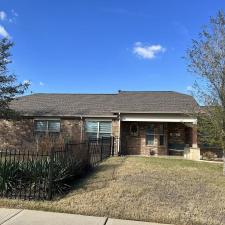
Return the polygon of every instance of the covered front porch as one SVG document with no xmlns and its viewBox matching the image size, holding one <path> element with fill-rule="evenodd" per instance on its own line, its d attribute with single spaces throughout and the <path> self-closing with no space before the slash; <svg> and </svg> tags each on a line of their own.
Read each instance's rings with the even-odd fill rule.
<svg viewBox="0 0 225 225">
<path fill-rule="evenodd" d="M 138 117 L 133 115 L 134 116 L 122 116 L 120 124 L 120 153 L 123 155 L 182 155 L 186 156 L 185 152 L 189 152 L 194 149 L 198 150 L 197 141 L 197 135 L 196 120 L 187 117 L 183 118 L 179 118 L 176 114 L 173 118 L 167 118 L 164 114 L 164 117 L 160 116 L 157 121 L 157 115 L 153 117 L 147 116 Z"/>
</svg>

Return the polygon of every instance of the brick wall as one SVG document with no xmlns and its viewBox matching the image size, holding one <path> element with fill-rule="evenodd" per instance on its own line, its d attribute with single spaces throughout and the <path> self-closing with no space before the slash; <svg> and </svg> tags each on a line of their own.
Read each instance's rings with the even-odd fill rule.
<svg viewBox="0 0 225 225">
<path fill-rule="evenodd" d="M 191 130 L 192 128 L 182 123 L 168 123 L 168 143 L 169 145 L 172 144 L 184 145 L 189 144 L 190 146 L 192 145 Z"/>
<path fill-rule="evenodd" d="M 78 143 L 85 139 L 85 135 L 83 125 L 83 120 L 77 119 L 61 119 L 61 135 L 69 140 L 71 140 Z"/>
<path fill-rule="evenodd" d="M 37 145 L 40 144 L 40 139 L 37 138 L 34 133 L 34 124 L 33 119 L 23 119 L 15 121 L 1 120 L 0 121 L 0 148 L 3 149 L 27 149 L 35 151 L 38 149 Z M 81 136 L 81 134 L 82 120 L 78 119 L 61 119 L 61 128 L 60 137 L 64 140 L 71 140 L 78 143 L 80 142 L 83 135 L 83 132 Z"/>
<path fill-rule="evenodd" d="M 121 124 L 121 149 L 123 154 L 140 155 L 149 155 L 151 150 L 154 150 L 156 154 L 161 155 L 166 155 L 167 153 L 167 125 L 168 124 L 164 123 L 164 146 L 160 146 L 159 143 L 159 127 L 160 123 L 139 122 L 123 122 Z M 155 135 L 154 144 L 152 145 L 147 145 L 146 142 L 146 133 L 147 129 L 150 124 L 154 124 L 155 130 Z M 130 132 L 130 127 L 132 123 L 133 123 L 137 124 L 138 128 L 138 135 L 136 136 L 132 136 Z"/>
<path fill-rule="evenodd" d="M 22 119 L 24 120 L 16 121 L 0 120 L 0 148 L 6 148 L 10 149 L 18 147 L 20 148 L 21 147 L 34 148 L 33 144 L 35 143 L 35 139 L 33 133 L 33 121 L 29 119 Z"/>
<path fill-rule="evenodd" d="M 150 150 L 154 150 L 156 154 L 163 155 L 167 154 L 167 147 L 168 143 L 178 143 L 176 144 L 191 143 L 190 134 L 190 128 L 180 123 L 164 123 L 165 142 L 165 146 L 159 146 L 159 123 L 155 123 L 155 141 L 153 145 L 146 145 L 146 131 L 148 127 L 151 123 L 147 122 L 142 122 L 134 123 L 138 125 L 139 130 L 137 136 L 132 136 L 130 133 L 130 127 L 133 122 L 121 122 L 121 149 L 124 154 L 143 155 L 149 155 Z M 34 134 L 34 126 L 33 119 L 25 119 L 18 121 L 12 121 L 0 120 L 0 148 L 15 148 L 20 149 L 27 148 L 35 150 L 37 149 L 37 141 Z M 84 120 L 80 120 L 80 118 L 75 119 L 61 119 L 61 131 L 60 135 L 63 139 L 67 140 L 71 140 L 78 143 L 85 139 Z M 119 137 L 119 120 L 112 120 L 112 135 L 115 137 Z"/>
<path fill-rule="evenodd" d="M 190 128 L 184 124 L 180 123 L 164 123 L 164 145 L 162 146 L 159 145 L 160 136 L 159 135 L 159 126 L 163 123 L 140 122 L 121 122 L 121 149 L 124 154 L 139 155 L 149 155 L 151 150 L 154 150 L 156 154 L 161 155 L 168 155 L 168 144 L 179 144 L 183 145 L 190 144 L 191 146 L 191 128 Z M 153 145 L 146 145 L 146 133 L 147 129 L 150 124 L 154 124 L 155 130 L 155 137 Z M 138 125 L 139 131 L 137 136 L 132 136 L 130 133 L 130 127 L 132 123 Z"/>
<path fill-rule="evenodd" d="M 119 121 L 114 119 L 113 121 L 112 119 L 112 136 L 117 137 L 119 137 Z"/>
</svg>

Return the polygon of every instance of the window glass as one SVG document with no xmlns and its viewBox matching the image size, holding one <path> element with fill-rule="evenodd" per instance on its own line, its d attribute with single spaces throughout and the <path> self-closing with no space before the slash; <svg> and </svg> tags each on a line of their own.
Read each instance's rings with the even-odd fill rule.
<svg viewBox="0 0 225 225">
<path fill-rule="evenodd" d="M 60 132 L 60 121 L 58 120 L 35 120 L 35 131 L 38 132 Z"/>
<path fill-rule="evenodd" d="M 165 138 L 164 133 L 164 124 L 160 124 L 159 129 L 159 145 L 164 145 L 164 136 Z"/>
<path fill-rule="evenodd" d="M 87 138 L 90 139 L 97 139 L 98 137 L 97 138 L 97 133 L 95 133 L 87 132 L 86 135 L 87 133 Z"/>
<path fill-rule="evenodd" d="M 162 124 L 160 124 L 159 129 L 159 134 L 162 134 L 163 136 L 164 132 L 164 125 Z"/>
<path fill-rule="evenodd" d="M 154 125 L 150 125 L 147 129 L 147 135 L 155 134 L 154 133 Z"/>
<path fill-rule="evenodd" d="M 130 135 L 133 136 L 138 136 L 139 130 L 138 124 L 131 124 L 130 129 Z"/>
<path fill-rule="evenodd" d="M 60 121 L 56 121 L 52 120 L 53 121 L 48 121 L 48 131 L 51 132 L 60 132 Z"/>
<path fill-rule="evenodd" d="M 160 145 L 164 145 L 164 135 L 160 135 Z"/>
<path fill-rule="evenodd" d="M 111 129 L 112 125 L 111 122 L 99 122 L 99 133 L 103 135 L 103 134 L 107 134 L 105 135 L 109 136 L 111 135 Z"/>
<path fill-rule="evenodd" d="M 155 136 L 154 131 L 154 125 L 152 124 L 147 128 L 146 135 L 146 144 L 149 145 L 154 145 L 154 140 Z"/>
<path fill-rule="evenodd" d="M 112 132 L 112 122 L 110 121 L 87 121 L 86 124 L 85 129 L 87 137 L 87 138 L 92 139 L 100 138 L 105 137 L 110 137 Z"/>
<path fill-rule="evenodd" d="M 98 130 L 98 122 L 94 122 L 89 121 L 85 123 L 87 124 L 86 125 L 85 128 L 88 139 L 95 139 L 97 138 Z"/>
<path fill-rule="evenodd" d="M 146 138 L 146 144 L 149 145 L 154 145 L 154 135 L 147 135 Z"/>
<path fill-rule="evenodd" d="M 47 130 L 48 125 L 47 127 L 47 121 L 43 120 L 45 121 L 37 120 L 39 121 L 35 121 L 35 131 L 46 132 Z"/>
<path fill-rule="evenodd" d="M 111 137 L 111 134 L 109 133 L 99 133 L 99 138 L 106 137 Z"/>
<path fill-rule="evenodd" d="M 86 132 L 95 133 L 99 132 L 98 131 L 98 122 L 86 122 Z"/>
</svg>

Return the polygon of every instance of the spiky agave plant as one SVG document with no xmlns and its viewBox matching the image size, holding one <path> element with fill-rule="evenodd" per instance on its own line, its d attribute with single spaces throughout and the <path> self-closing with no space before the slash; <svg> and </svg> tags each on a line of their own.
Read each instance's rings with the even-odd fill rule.
<svg viewBox="0 0 225 225">
<path fill-rule="evenodd" d="M 6 161 L 8 160 L 2 161 L 1 159 L 0 164 L 0 190 L 3 195 L 5 195 L 9 192 L 11 192 L 15 189 L 17 182 L 17 176 L 19 169 L 19 165 L 18 163 L 14 163 L 11 161 Z"/>
<path fill-rule="evenodd" d="M 75 161 L 67 160 L 63 159 L 65 160 L 58 159 L 60 160 L 54 161 L 53 166 L 53 193 L 56 194 L 62 194 L 68 191 L 71 187 L 71 183 L 73 182 L 73 178 L 79 175 L 81 170 L 82 164 L 79 160 Z"/>
<path fill-rule="evenodd" d="M 52 193 L 56 195 L 65 193 L 69 190 L 74 180 L 73 178 L 76 177 L 82 173 L 83 165 L 82 161 L 78 160 L 70 155 L 63 154 L 62 157 L 59 157 L 51 159 L 49 157 L 33 158 L 28 158 L 21 160 L 7 160 L 7 159 L 0 161 L 0 192 L 3 196 L 7 196 L 10 194 L 17 196 L 21 192 L 25 194 L 28 192 L 33 196 L 47 193 L 49 188 L 49 183 L 51 183 Z M 52 176 L 49 175 L 51 171 Z"/>
</svg>

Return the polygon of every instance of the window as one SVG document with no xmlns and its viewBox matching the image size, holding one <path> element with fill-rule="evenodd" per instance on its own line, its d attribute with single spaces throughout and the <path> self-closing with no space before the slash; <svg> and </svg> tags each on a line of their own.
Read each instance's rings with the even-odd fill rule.
<svg viewBox="0 0 225 225">
<path fill-rule="evenodd" d="M 159 145 L 164 145 L 165 143 L 164 144 L 165 140 L 164 129 L 164 125 L 162 124 L 160 124 L 159 129 Z"/>
<path fill-rule="evenodd" d="M 99 138 L 104 137 L 110 137 L 111 135 L 111 122 L 99 122 Z"/>
<path fill-rule="evenodd" d="M 58 120 L 35 120 L 34 124 L 35 128 L 35 132 L 42 132 L 55 133 L 60 132 L 60 121 Z"/>
<path fill-rule="evenodd" d="M 139 132 L 139 128 L 137 124 L 131 124 L 130 127 L 130 135 L 133 136 L 138 136 Z"/>
<path fill-rule="evenodd" d="M 110 137 L 112 132 L 112 125 L 111 121 L 87 121 L 86 124 L 85 129 L 87 136 L 89 139 L 93 139 L 105 137 Z"/>
<path fill-rule="evenodd" d="M 92 139 L 97 138 L 98 130 L 98 122 L 86 122 L 86 128 L 85 126 L 87 137 Z"/>
<path fill-rule="evenodd" d="M 146 137 L 146 144 L 149 145 L 154 145 L 154 136 L 155 138 L 154 129 L 154 125 L 152 124 L 147 128 Z"/>
</svg>

